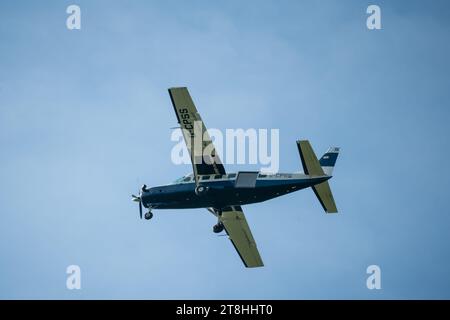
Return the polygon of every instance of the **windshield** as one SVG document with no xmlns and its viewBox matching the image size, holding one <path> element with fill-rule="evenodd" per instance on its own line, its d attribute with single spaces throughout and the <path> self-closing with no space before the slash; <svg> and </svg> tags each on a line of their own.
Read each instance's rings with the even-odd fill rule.
<svg viewBox="0 0 450 320">
<path fill-rule="evenodd" d="M 193 174 L 188 174 L 184 176 L 179 178 L 174 181 L 173 180 L 173 184 L 175 184 L 183 182 L 187 182 L 191 180 L 193 176 Z"/>
</svg>

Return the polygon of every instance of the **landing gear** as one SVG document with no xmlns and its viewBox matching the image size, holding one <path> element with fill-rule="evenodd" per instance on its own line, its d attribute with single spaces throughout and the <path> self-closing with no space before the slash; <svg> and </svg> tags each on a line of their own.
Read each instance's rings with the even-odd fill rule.
<svg viewBox="0 0 450 320">
<path fill-rule="evenodd" d="M 217 224 L 213 226 L 213 232 L 216 233 L 220 233 L 224 230 L 224 226 L 222 222 L 218 222 Z"/>
<path fill-rule="evenodd" d="M 195 194 L 198 196 L 202 196 L 204 195 L 208 192 L 209 188 L 210 187 L 204 187 L 206 186 L 198 185 L 200 186 L 196 186 L 195 190 Z"/>
<path fill-rule="evenodd" d="M 153 213 L 151 211 L 147 211 L 149 212 L 145 213 L 144 218 L 147 220 L 149 220 L 153 218 Z"/>
<path fill-rule="evenodd" d="M 217 216 L 218 220 L 217 224 L 213 226 L 213 232 L 216 233 L 221 233 L 224 229 L 224 225 L 221 221 L 222 211 L 221 209 L 213 209 L 214 214 Z"/>
</svg>

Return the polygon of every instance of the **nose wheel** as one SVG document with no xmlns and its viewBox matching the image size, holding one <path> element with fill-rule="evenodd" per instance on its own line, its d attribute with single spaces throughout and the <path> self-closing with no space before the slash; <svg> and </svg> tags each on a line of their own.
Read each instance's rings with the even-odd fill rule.
<svg viewBox="0 0 450 320">
<path fill-rule="evenodd" d="M 153 213 L 151 211 L 147 211 L 149 212 L 145 213 L 144 218 L 147 220 L 149 220 L 153 218 Z"/>
</svg>

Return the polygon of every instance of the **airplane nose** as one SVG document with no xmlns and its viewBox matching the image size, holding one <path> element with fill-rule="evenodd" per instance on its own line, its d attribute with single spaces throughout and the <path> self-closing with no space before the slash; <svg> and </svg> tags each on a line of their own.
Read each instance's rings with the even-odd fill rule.
<svg viewBox="0 0 450 320">
<path fill-rule="evenodd" d="M 141 195 L 143 207 L 148 208 L 150 206 L 152 198 L 151 193 L 152 195 L 151 189 L 147 188 L 144 190 L 142 190 L 142 195 Z"/>
</svg>

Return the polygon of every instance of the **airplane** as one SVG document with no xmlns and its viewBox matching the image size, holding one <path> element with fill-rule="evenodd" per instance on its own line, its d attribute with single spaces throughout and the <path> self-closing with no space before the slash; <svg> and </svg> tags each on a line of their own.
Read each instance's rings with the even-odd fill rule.
<svg viewBox="0 0 450 320">
<path fill-rule="evenodd" d="M 246 268 L 263 267 L 264 265 L 241 205 L 261 202 L 294 192 L 303 189 L 311 187 L 326 213 L 337 213 L 337 208 L 328 181 L 332 176 L 333 171 L 340 149 L 336 147 L 332 147 L 318 160 L 308 140 L 302 140 L 296 141 L 304 173 L 288 173 L 266 174 L 261 172 L 245 171 L 234 173 L 227 173 L 216 152 L 206 128 L 186 87 L 168 88 L 170 98 L 189 153 L 193 167 L 193 173 L 178 179 L 170 184 L 153 187 L 142 186 L 138 196 L 132 194 L 132 200 L 139 203 L 139 213 L 142 220 L 142 206 L 148 209 L 144 216 L 147 221 L 153 218 L 152 209 L 173 209 L 204 208 L 211 212 L 217 219 L 217 223 L 213 227 L 213 233 L 220 233 L 225 231 Z M 210 151 L 210 156 L 206 158 L 204 152 L 207 147 Z M 195 139 L 200 134 L 203 140 Z M 198 126 L 198 130 L 194 130 L 194 124 Z"/>
</svg>

